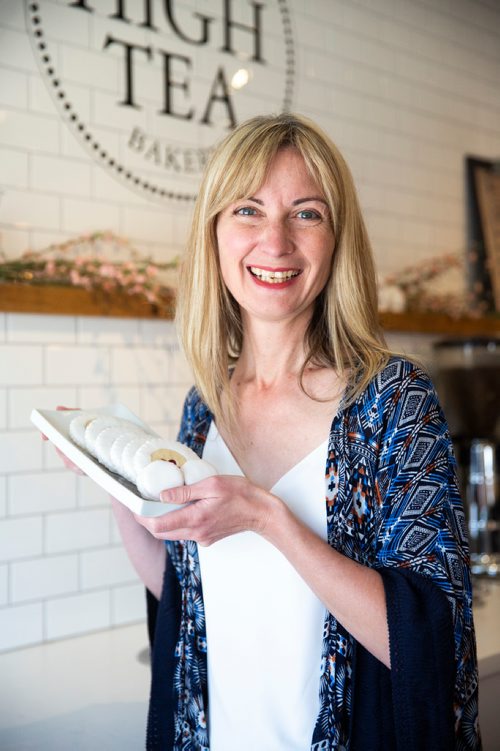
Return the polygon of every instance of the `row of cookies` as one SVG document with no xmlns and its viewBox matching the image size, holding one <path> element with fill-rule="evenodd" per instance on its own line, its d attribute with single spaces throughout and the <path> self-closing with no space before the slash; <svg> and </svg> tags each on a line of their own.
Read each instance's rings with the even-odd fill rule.
<svg viewBox="0 0 500 751">
<path fill-rule="evenodd" d="M 186 484 L 191 484 L 216 474 L 214 467 L 198 457 L 196 453 L 183 444 L 154 436 L 130 420 L 79 409 L 69 423 L 69 432 L 71 439 L 108 469 L 135 484 L 143 498 L 159 501 L 162 490 Z"/>
</svg>

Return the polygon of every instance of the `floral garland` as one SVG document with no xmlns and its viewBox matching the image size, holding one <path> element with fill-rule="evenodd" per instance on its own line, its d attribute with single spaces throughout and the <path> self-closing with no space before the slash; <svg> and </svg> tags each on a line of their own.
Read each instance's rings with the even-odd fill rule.
<svg viewBox="0 0 500 751">
<path fill-rule="evenodd" d="M 422 263 L 406 267 L 399 271 L 385 277 L 379 287 L 379 299 L 381 311 L 400 312 L 428 312 L 447 315 L 456 318 L 464 316 L 475 317 L 484 314 L 483 305 L 479 297 L 473 293 L 439 293 L 434 291 L 429 287 L 437 278 L 452 270 L 464 271 L 464 261 L 458 254 L 449 253 L 441 256 L 432 258 Z"/>
<path fill-rule="evenodd" d="M 41 251 L 27 251 L 15 259 L 7 259 L 4 254 L 0 254 L 0 283 L 19 283 L 26 284 L 72 286 L 107 293 L 120 292 L 141 297 L 152 305 L 162 305 L 167 294 L 173 292 L 168 285 L 168 276 L 164 273 L 174 271 L 178 264 L 177 259 L 168 263 L 158 263 L 150 258 L 140 256 L 128 241 L 109 232 L 97 232 L 88 235 L 84 235 L 62 244 L 52 245 Z M 122 259 L 114 261 L 113 256 Z"/>
<path fill-rule="evenodd" d="M 116 292 L 137 296 L 152 305 L 162 306 L 166 300 L 172 301 L 175 282 L 172 276 L 178 265 L 177 259 L 167 263 L 159 263 L 139 254 L 127 240 L 106 231 L 83 235 L 64 243 L 52 245 L 41 251 L 28 251 L 13 259 L 8 259 L 0 251 L 0 283 L 72 286 L 108 294 Z M 450 253 L 430 259 L 420 264 L 409 266 L 382 279 L 379 288 L 379 302 L 381 311 L 402 312 L 426 312 L 443 313 L 453 317 L 468 316 L 478 316 L 485 313 L 479 296 L 472 293 L 434 293 L 427 286 L 438 277 L 453 269 L 463 270 L 464 262 L 458 255 Z"/>
</svg>

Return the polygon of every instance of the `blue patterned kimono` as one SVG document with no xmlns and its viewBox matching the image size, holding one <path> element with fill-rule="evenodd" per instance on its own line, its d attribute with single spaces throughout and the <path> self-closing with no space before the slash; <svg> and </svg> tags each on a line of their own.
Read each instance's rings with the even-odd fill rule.
<svg viewBox="0 0 500 751">
<path fill-rule="evenodd" d="M 477 670 L 465 518 L 457 486 L 451 440 L 436 394 L 428 376 L 409 361 L 394 357 L 351 406 L 340 408 L 331 426 L 325 472 L 326 519 L 329 545 L 356 561 L 380 571 L 386 591 L 391 659 L 390 671 L 360 645 L 330 613 L 324 624 L 319 710 L 310 751 L 396 751 L 473 751 L 481 748 L 477 718 Z M 168 556 L 163 593 L 158 612 L 152 659 L 152 682 L 147 748 L 167 751 L 209 751 L 207 720 L 208 699 L 204 607 L 197 547 L 193 541 L 167 542 Z M 194 388 L 186 398 L 179 438 L 201 456 L 212 416 Z"/>
</svg>

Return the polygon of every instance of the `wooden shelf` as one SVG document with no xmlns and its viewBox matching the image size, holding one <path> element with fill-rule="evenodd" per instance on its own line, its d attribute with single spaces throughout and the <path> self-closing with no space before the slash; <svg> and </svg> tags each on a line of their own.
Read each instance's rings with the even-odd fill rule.
<svg viewBox="0 0 500 751">
<path fill-rule="evenodd" d="M 150 305 L 139 297 L 118 293 L 109 294 L 72 287 L 11 283 L 13 284 L 0 284 L 0 312 L 7 312 L 61 315 L 172 319 L 175 311 L 175 294 L 173 290 L 166 291 L 161 305 Z M 453 318 L 442 314 L 424 313 L 380 313 L 380 321 L 385 331 L 478 337 L 500 336 L 500 316 L 484 318 Z"/>
<path fill-rule="evenodd" d="M 412 333 L 441 334 L 453 337 L 483 337 L 500 336 L 500 315 L 480 318 L 465 317 L 455 318 L 444 314 L 424 313 L 389 313 L 385 312 L 380 314 L 380 322 L 385 331 Z"/>
<path fill-rule="evenodd" d="M 110 294 L 99 291 L 89 291 L 78 287 L 20 284 L 13 283 L 9 284 L 0 284 L 0 311 L 5 312 L 64 315 L 170 319 L 174 317 L 175 303 L 174 291 L 165 291 L 161 305 L 151 305 L 138 296 L 115 292 Z"/>
</svg>

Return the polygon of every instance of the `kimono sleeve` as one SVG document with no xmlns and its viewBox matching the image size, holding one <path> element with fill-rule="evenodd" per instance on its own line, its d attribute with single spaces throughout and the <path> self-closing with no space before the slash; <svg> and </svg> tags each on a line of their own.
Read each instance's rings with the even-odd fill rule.
<svg viewBox="0 0 500 751">
<path fill-rule="evenodd" d="M 204 445 L 210 424 L 213 418 L 208 408 L 202 400 L 196 388 L 192 387 L 188 393 L 184 402 L 179 431 L 176 439 L 193 450 L 201 457 L 203 452 Z"/>
<path fill-rule="evenodd" d="M 421 669 L 432 645 L 422 641 L 423 632 L 415 627 L 418 622 L 431 627 L 431 637 L 439 648 L 428 662 L 427 690 L 432 690 L 432 662 L 435 671 L 439 671 L 439 656 L 444 659 L 442 671 L 446 670 L 446 648 L 452 648 L 455 672 L 453 703 L 456 735 L 462 749 L 479 749 L 477 722 L 477 670 L 468 546 L 464 512 L 456 477 L 456 467 L 449 431 L 434 388 L 427 375 L 416 367 L 408 367 L 384 408 L 384 427 L 380 435 L 379 457 L 375 481 L 379 523 L 376 538 L 376 566 L 382 575 L 386 591 L 392 662 L 399 671 L 402 682 L 396 690 L 404 692 L 405 672 L 418 670 L 419 660 Z M 398 570 L 404 575 L 395 582 L 394 575 Z M 425 608 L 433 598 L 435 602 L 432 608 Z M 447 601 L 450 613 L 442 606 Z"/>
</svg>

